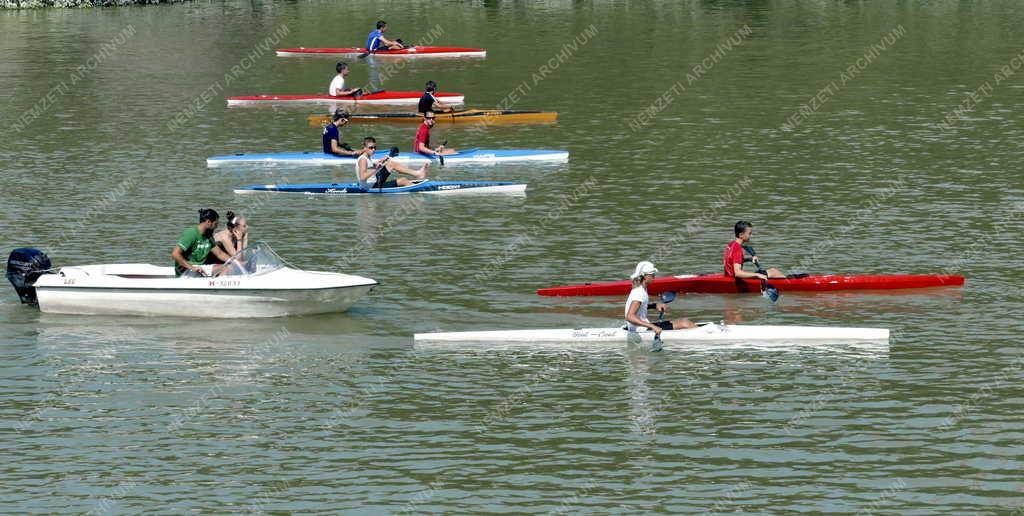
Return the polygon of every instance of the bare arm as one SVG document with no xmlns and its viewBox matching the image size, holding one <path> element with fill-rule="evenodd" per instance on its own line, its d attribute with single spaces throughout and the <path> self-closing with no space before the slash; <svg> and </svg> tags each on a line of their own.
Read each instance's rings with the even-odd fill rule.
<svg viewBox="0 0 1024 516">
<path fill-rule="evenodd" d="M 454 112 L 454 108 L 451 106 L 438 100 L 437 101 L 436 97 L 432 107 L 434 112 Z"/>
<path fill-rule="evenodd" d="M 336 155 L 353 156 L 357 154 L 357 151 L 352 151 L 346 150 L 340 147 L 338 140 L 332 138 L 331 145 L 332 153 Z"/>
<path fill-rule="evenodd" d="M 348 88 L 346 89 L 332 89 L 331 95 L 335 96 L 349 96 L 354 94 L 359 88 Z"/>
<path fill-rule="evenodd" d="M 360 181 L 365 182 L 372 176 L 376 173 L 376 170 L 371 168 L 367 164 L 371 161 L 370 159 L 364 160 L 360 159 L 358 165 L 358 174 Z"/>
<path fill-rule="evenodd" d="M 381 42 L 385 45 L 390 46 L 396 46 L 396 44 L 399 48 L 403 48 L 405 47 L 396 41 L 389 39 L 382 35 L 379 38 Z"/>
<path fill-rule="evenodd" d="M 211 247 L 211 253 L 215 255 L 219 259 L 226 262 L 233 256 L 227 253 L 218 246 Z"/>
<path fill-rule="evenodd" d="M 189 263 L 183 253 L 182 249 L 177 244 L 172 251 L 171 256 L 175 263 L 186 270 L 190 270 L 196 272 L 201 272 L 202 270 L 200 266 Z"/>
<path fill-rule="evenodd" d="M 630 306 L 627 316 L 627 321 L 634 325 L 647 328 L 655 332 L 660 334 L 661 328 L 649 322 L 643 320 L 638 314 L 639 309 L 641 309 L 641 304 L 640 301 L 633 301 Z M 645 311 L 648 307 L 642 307 Z"/>
<path fill-rule="evenodd" d="M 428 147 L 422 142 L 417 142 L 417 149 L 414 151 L 428 155 L 436 155 L 437 153 L 433 150 Z"/>
<path fill-rule="evenodd" d="M 742 264 L 734 263 L 734 273 L 735 277 L 740 278 L 753 278 L 765 280 L 768 278 L 764 275 L 753 272 L 749 272 L 742 270 Z"/>
<path fill-rule="evenodd" d="M 230 230 L 226 230 L 228 231 L 222 233 L 218 233 L 215 237 L 215 241 L 223 246 L 229 256 L 234 256 L 238 250 L 234 246 L 231 241 L 230 234 Z"/>
</svg>

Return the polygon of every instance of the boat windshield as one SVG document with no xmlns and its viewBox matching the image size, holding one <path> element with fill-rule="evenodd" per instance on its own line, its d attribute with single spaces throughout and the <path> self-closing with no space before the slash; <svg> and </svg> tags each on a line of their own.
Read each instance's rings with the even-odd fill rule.
<svg viewBox="0 0 1024 516">
<path fill-rule="evenodd" d="M 265 274 L 285 267 L 284 262 L 267 243 L 261 241 L 245 249 L 230 259 L 224 266 L 221 276 L 237 276 Z"/>
</svg>

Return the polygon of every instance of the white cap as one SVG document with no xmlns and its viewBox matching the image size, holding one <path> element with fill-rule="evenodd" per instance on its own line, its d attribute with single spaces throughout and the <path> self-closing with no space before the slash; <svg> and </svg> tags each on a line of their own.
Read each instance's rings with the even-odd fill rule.
<svg viewBox="0 0 1024 516">
<path fill-rule="evenodd" d="M 642 261 L 638 263 L 634 272 L 631 276 L 631 279 L 636 279 L 646 274 L 656 273 L 659 271 L 655 268 L 654 264 L 648 261 Z"/>
</svg>

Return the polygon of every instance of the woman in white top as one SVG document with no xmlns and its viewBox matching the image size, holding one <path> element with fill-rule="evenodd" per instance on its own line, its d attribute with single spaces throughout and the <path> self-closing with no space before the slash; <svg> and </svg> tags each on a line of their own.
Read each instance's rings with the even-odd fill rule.
<svg viewBox="0 0 1024 516">
<path fill-rule="evenodd" d="M 429 162 L 416 171 L 404 166 L 386 157 L 374 163 L 372 157 L 377 148 L 376 141 L 374 137 L 366 137 L 363 141 L 364 145 L 356 162 L 357 181 L 364 189 L 378 188 L 376 174 L 379 167 L 384 166 L 389 173 L 399 173 L 408 175 L 417 180 L 428 179 Z M 386 180 L 381 188 L 391 188 L 412 185 L 412 180 L 404 177 L 400 177 L 395 180 Z"/>
<path fill-rule="evenodd" d="M 650 261 L 642 261 L 637 264 L 635 271 L 631 276 L 633 286 L 625 305 L 625 317 L 628 331 L 636 332 L 639 327 L 647 328 L 659 336 L 663 330 L 683 329 L 697 327 L 694 323 L 685 318 L 668 321 L 658 321 L 653 323 L 648 320 L 646 314 L 648 310 L 653 308 L 663 312 L 667 309 L 664 303 L 649 303 L 647 287 L 655 278 L 657 270 Z"/>
</svg>

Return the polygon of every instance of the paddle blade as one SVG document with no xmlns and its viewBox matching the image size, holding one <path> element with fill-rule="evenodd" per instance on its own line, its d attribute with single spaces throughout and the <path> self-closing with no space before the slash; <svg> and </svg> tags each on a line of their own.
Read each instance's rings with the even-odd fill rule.
<svg viewBox="0 0 1024 516">
<path fill-rule="evenodd" d="M 660 296 L 662 302 L 667 304 L 673 302 L 677 297 L 677 293 L 672 291 L 667 292 L 663 292 Z"/>
<path fill-rule="evenodd" d="M 650 350 L 652 352 L 658 352 L 662 351 L 663 347 L 663 342 L 660 335 L 656 335 L 651 345 Z"/>
<path fill-rule="evenodd" d="M 438 155 L 440 163 L 443 167 L 445 164 L 445 160 L 443 154 Z M 447 145 L 448 141 L 446 138 L 442 143 L 441 146 L 443 147 Z"/>
<path fill-rule="evenodd" d="M 766 285 L 762 291 L 762 295 L 770 300 L 773 304 L 778 302 L 780 296 L 779 292 L 774 286 Z"/>
</svg>

